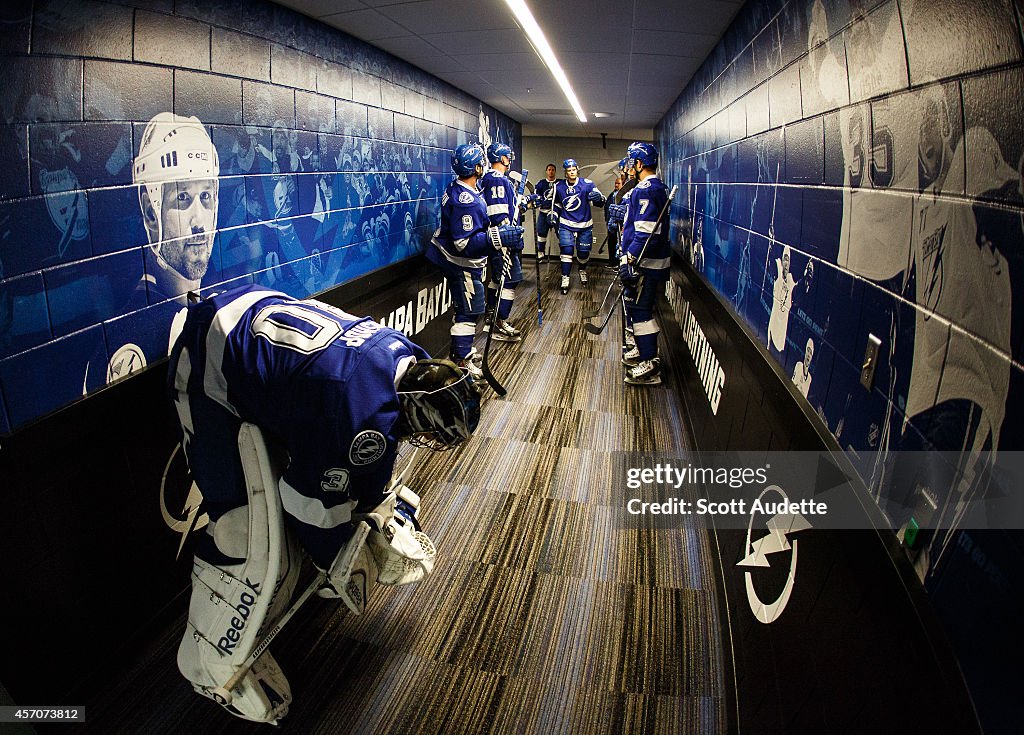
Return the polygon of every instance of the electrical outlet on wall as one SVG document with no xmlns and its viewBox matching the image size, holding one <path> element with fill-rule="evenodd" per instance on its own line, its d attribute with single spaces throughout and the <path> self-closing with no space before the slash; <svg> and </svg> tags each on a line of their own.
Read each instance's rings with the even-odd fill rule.
<svg viewBox="0 0 1024 735">
<path fill-rule="evenodd" d="M 881 343 L 881 339 L 872 334 L 869 334 L 863 362 L 862 363 L 860 382 L 866 389 L 871 390 L 873 386 Z"/>
</svg>

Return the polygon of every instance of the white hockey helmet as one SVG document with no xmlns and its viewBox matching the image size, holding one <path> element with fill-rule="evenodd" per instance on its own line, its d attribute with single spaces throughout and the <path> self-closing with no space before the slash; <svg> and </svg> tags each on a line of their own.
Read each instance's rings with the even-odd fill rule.
<svg viewBox="0 0 1024 735">
<path fill-rule="evenodd" d="M 140 205 L 144 207 L 141 195 L 142 187 L 146 189 L 157 222 L 157 245 L 163 238 L 161 214 L 163 184 L 171 182 L 212 179 L 218 180 L 220 171 L 218 154 L 205 128 L 196 116 L 183 116 L 168 112 L 158 113 L 151 119 L 144 130 L 139 151 L 133 163 L 133 183 L 140 185 Z M 216 203 L 213 216 L 216 223 Z"/>
</svg>

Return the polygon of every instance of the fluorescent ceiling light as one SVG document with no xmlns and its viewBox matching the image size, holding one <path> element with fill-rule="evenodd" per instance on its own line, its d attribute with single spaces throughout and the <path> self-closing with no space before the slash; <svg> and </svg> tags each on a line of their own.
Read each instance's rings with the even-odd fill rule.
<svg viewBox="0 0 1024 735">
<path fill-rule="evenodd" d="M 524 0 L 505 0 L 535 50 L 549 69 L 575 113 L 580 122 L 587 123 L 587 118 L 564 72 L 544 34 Z"/>
</svg>

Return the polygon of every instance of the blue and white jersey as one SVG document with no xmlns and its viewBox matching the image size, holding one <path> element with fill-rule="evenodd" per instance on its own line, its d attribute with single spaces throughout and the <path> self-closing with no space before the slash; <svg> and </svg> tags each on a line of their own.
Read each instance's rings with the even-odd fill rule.
<svg viewBox="0 0 1024 735">
<path fill-rule="evenodd" d="M 567 180 L 558 180 L 554 186 L 554 202 L 553 207 L 559 218 L 559 226 L 575 231 L 582 231 L 593 227 L 591 204 L 586 196 L 592 191 L 600 192 L 591 180 L 584 178 L 579 178 L 571 186 Z"/>
<path fill-rule="evenodd" d="M 440 224 L 433 236 L 427 252 L 427 259 L 439 265 L 446 261 L 468 270 L 482 269 L 492 248 L 486 231 L 489 224 L 486 204 L 481 194 L 468 184 L 456 178 L 447 187 L 441 199 Z"/>
<path fill-rule="evenodd" d="M 545 178 L 538 181 L 533 192 L 540 198 L 540 212 L 550 212 L 552 205 L 553 188 L 557 180 L 553 181 Z"/>
<path fill-rule="evenodd" d="M 622 250 L 636 258 L 643 254 L 636 266 L 645 270 L 661 272 L 667 276 L 670 267 L 671 253 L 667 229 L 663 221 L 655 226 L 659 216 L 668 198 L 667 186 L 656 176 L 650 176 L 634 186 L 623 199 L 627 208 L 622 230 Z"/>
<path fill-rule="evenodd" d="M 398 442 L 393 431 L 401 409 L 395 386 L 411 363 L 429 356 L 402 333 L 314 300 L 300 301 L 253 285 L 218 295 L 191 306 L 171 355 L 169 385 L 183 433 L 183 444 L 191 471 L 213 520 L 247 501 L 245 483 L 236 443 L 241 421 L 257 424 L 271 443 L 287 451 L 288 462 L 280 484 L 281 502 L 300 540 L 319 567 L 327 569 L 351 533 L 351 514 L 378 506 L 391 479 Z"/>
<path fill-rule="evenodd" d="M 489 169 L 481 179 L 481 192 L 487 207 L 487 214 L 491 225 L 498 226 L 512 219 L 516 200 L 515 182 L 508 178 L 505 173 Z"/>
</svg>

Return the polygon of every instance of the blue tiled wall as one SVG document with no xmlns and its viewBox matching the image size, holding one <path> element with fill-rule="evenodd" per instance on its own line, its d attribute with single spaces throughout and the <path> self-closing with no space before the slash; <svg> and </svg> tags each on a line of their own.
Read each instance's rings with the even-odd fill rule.
<svg viewBox="0 0 1024 735">
<path fill-rule="evenodd" d="M 217 231 L 201 289 L 257 281 L 301 298 L 325 291 L 367 272 L 418 254 L 435 225 L 438 199 L 450 175 L 450 150 L 461 141 L 499 139 L 520 148 L 520 125 L 477 100 L 406 63 L 331 28 L 264 0 L 101 2 L 97 0 L 13 0 L 0 9 L 0 169 L 0 434 L 12 431 L 166 355 L 169 325 L 183 304 L 144 286 L 156 269 L 131 171 L 147 122 L 162 112 L 199 118 L 217 151 L 220 164 Z"/>
<path fill-rule="evenodd" d="M 770 353 L 790 373 L 803 356 L 809 337 L 815 343 L 808 400 L 842 445 L 853 454 L 896 447 L 905 429 L 914 430 L 916 417 L 943 402 L 965 399 L 980 407 L 980 431 L 995 448 L 1019 449 L 1019 419 L 1009 407 L 1021 386 L 1024 242 L 1021 164 L 1024 153 L 1024 110 L 1019 103 L 1024 80 L 1019 12 L 1010 0 L 967 4 L 946 0 L 790 0 L 747 3 L 717 48 L 656 127 L 666 180 L 681 187 L 672 211 L 673 243 L 689 252 L 694 239 L 703 273 L 767 345 L 782 253 L 790 250 L 790 293 L 785 298 Z M 871 394 L 857 385 L 868 334 L 881 337 L 883 362 Z M 923 160 L 935 158 L 937 174 L 929 174 Z"/>
<path fill-rule="evenodd" d="M 964 465 L 978 471 L 972 451 L 1022 449 L 1021 398 L 1024 387 L 1024 197 L 1024 129 L 1021 3 L 1008 0 L 966 3 L 950 0 L 765 0 L 748 2 L 716 48 L 655 129 L 665 178 L 681 187 L 672 210 L 672 239 L 730 304 L 796 384 L 806 383 L 806 400 L 857 465 L 874 493 L 885 492 L 885 477 L 902 448 L 961 450 Z M 955 535 L 938 534 L 928 545 L 930 587 L 959 552 Z M 881 339 L 881 360 L 870 391 L 859 380 L 869 334 Z M 990 604 L 1003 604 L 1004 591 L 989 586 Z M 979 622 L 962 619 L 950 626 L 964 632 Z M 965 493 L 977 492 L 980 485 L 957 479 Z M 788 277 L 780 274 L 785 251 L 791 259 Z M 804 372 L 808 342 L 814 346 L 809 368 Z M 1019 556 L 999 562 L 1019 567 Z M 978 671 L 968 672 L 980 692 Z"/>
</svg>

